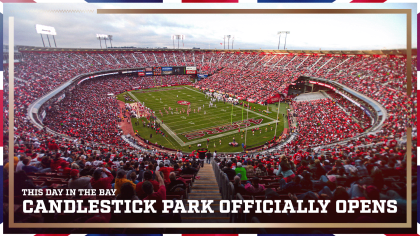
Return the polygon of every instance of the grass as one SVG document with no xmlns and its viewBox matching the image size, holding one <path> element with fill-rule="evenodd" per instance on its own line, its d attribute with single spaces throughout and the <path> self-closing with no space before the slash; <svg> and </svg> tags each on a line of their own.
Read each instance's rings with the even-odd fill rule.
<svg viewBox="0 0 420 236">
<path fill-rule="evenodd" d="M 216 107 L 209 108 L 208 104 L 210 100 L 201 91 L 189 86 L 180 86 L 176 87 L 157 88 L 135 91 L 131 91 L 129 95 L 145 103 L 146 107 L 151 108 L 166 127 L 162 127 L 165 137 L 156 133 L 154 129 L 143 127 L 143 121 L 147 122 L 147 118 L 140 119 L 140 126 L 135 125 L 136 118 L 132 118 L 133 130 L 152 143 L 157 143 L 166 147 L 188 152 L 200 148 L 207 147 L 207 139 L 211 140 L 208 147 L 210 151 L 227 152 L 238 152 L 242 151 L 241 143 L 245 143 L 245 135 L 243 128 L 240 133 L 237 128 L 230 128 L 231 122 L 234 123 L 242 124 L 242 119 L 247 120 L 247 109 L 239 105 L 233 106 L 229 103 L 215 102 Z M 251 123 L 246 134 L 247 139 L 246 143 L 248 148 L 259 146 L 272 139 L 275 133 L 275 120 L 277 112 L 277 105 L 271 104 L 268 108 L 271 113 L 263 113 L 262 110 L 267 110 L 267 106 L 250 103 L 252 110 L 248 110 L 248 119 L 258 120 L 262 119 L 261 124 L 255 124 Z M 288 128 L 287 118 L 283 118 L 282 113 L 286 116 L 288 105 L 281 102 L 279 119 L 276 137 L 281 135 L 284 128 Z M 176 108 L 187 110 L 188 106 L 178 104 L 177 101 L 186 101 L 190 102 L 191 111 L 188 117 L 187 113 L 175 113 Z M 215 134 L 208 134 L 206 131 L 217 127 L 227 129 L 228 131 Z M 200 131 L 204 136 L 188 140 L 186 135 L 196 134 Z M 239 143 L 238 147 L 229 146 L 228 143 L 233 141 L 233 137 Z M 124 95 L 128 93 L 116 95 L 119 100 L 124 101 Z M 250 129 L 256 129 L 259 125 L 259 129 L 253 133 Z M 173 109 L 173 114 L 169 111 L 169 107 Z M 167 115 L 164 108 L 170 112 Z M 202 107 L 199 113 L 198 107 Z M 199 143 L 202 147 L 197 147 Z M 162 111 L 163 115 L 158 112 Z"/>
</svg>

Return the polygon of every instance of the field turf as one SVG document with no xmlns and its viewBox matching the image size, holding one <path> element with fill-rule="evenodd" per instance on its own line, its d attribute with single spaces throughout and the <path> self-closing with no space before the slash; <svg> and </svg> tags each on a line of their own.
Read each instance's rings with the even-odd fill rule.
<svg viewBox="0 0 420 236">
<path fill-rule="evenodd" d="M 147 118 L 141 118 L 139 126 L 135 125 L 136 118 L 132 118 L 133 130 L 152 143 L 157 143 L 165 147 L 188 152 L 200 148 L 207 148 L 207 139 L 210 140 L 208 147 L 210 151 L 227 152 L 238 152 L 243 151 L 241 143 L 245 143 L 245 135 L 247 148 L 259 146 L 270 140 L 274 137 L 276 127 L 275 120 L 277 112 L 277 105 L 269 105 L 269 113 L 263 113 L 262 110 L 267 110 L 267 106 L 250 103 L 251 109 L 246 109 L 239 105 L 234 105 L 222 102 L 213 102 L 217 107 L 209 107 L 210 99 L 205 97 L 205 94 L 196 88 L 189 86 L 180 86 L 175 87 L 156 88 L 127 92 L 131 97 L 137 101 L 144 102 L 145 106 L 152 109 L 155 113 L 159 122 L 163 121 L 162 127 L 165 137 L 155 133 L 155 130 L 143 126 L 143 121 L 147 122 Z M 277 137 L 281 135 L 284 128 L 288 128 L 287 118 L 282 115 L 283 113 L 286 117 L 288 105 L 281 102 L 280 108 L 279 121 L 277 128 Z M 190 103 L 191 111 L 188 116 L 186 112 L 184 113 L 178 113 L 182 109 L 187 110 L 189 106 L 179 104 L 178 101 L 186 101 Z M 235 147 L 229 146 L 229 142 L 232 142 L 234 137 L 239 146 Z M 125 102 L 124 97 L 126 93 L 117 95 L 118 99 Z M 247 119 L 247 115 L 250 125 L 246 128 L 242 121 Z M 231 126 L 231 123 L 241 125 L 240 132 L 237 126 Z M 260 128 L 253 133 L 252 129 Z M 198 113 L 198 107 L 202 108 Z M 170 106 L 173 114 L 169 110 Z M 168 115 L 164 109 L 168 110 Z M 163 115 L 158 112 L 162 111 Z"/>
</svg>

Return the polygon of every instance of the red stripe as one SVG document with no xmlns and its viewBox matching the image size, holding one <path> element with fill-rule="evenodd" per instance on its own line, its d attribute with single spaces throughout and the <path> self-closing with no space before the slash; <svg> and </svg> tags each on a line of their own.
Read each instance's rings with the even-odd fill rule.
<svg viewBox="0 0 420 236">
<path fill-rule="evenodd" d="M 387 1 L 385 0 L 355 0 L 351 1 L 351 3 L 383 3 Z"/>
<path fill-rule="evenodd" d="M 238 236 L 238 234 L 182 234 L 182 236 L 204 236 L 202 235 L 209 236 Z"/>
<path fill-rule="evenodd" d="M 3 125 L 2 125 L 0 129 L 0 147 L 3 147 Z M 0 104 L 3 104 L 3 90 L 0 90 Z M 0 123 L 3 124 L 3 114 L 0 117 Z"/>
<path fill-rule="evenodd" d="M 238 0 L 182 0 L 182 3 L 238 3 Z"/>
<path fill-rule="evenodd" d="M 35 236 L 67 236 L 71 234 L 69 234 L 35 234 Z"/>
<path fill-rule="evenodd" d="M 417 236 L 420 234 L 386 234 L 384 235 L 395 236 Z"/>
</svg>

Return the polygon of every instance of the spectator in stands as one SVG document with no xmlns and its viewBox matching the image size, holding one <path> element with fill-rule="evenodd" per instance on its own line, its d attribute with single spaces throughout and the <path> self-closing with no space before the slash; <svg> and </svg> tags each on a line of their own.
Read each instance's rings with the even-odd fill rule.
<svg viewBox="0 0 420 236">
<path fill-rule="evenodd" d="M 159 213 L 161 213 L 163 209 L 163 205 L 162 200 L 166 200 L 166 189 L 162 175 L 159 171 L 156 171 L 156 177 L 159 184 L 159 189 L 155 193 L 152 183 L 148 181 L 145 182 L 142 186 L 143 191 L 146 195 L 146 197 L 142 200 L 156 200 L 156 202 L 154 206 L 155 210 Z"/>
<path fill-rule="evenodd" d="M 100 189 L 112 189 L 112 185 L 111 184 L 114 177 L 106 168 L 98 168 L 93 172 L 93 176 L 91 179 L 91 184 L 92 188 L 97 190 L 98 192 L 99 190 Z M 105 173 L 107 177 L 103 178 L 101 174 Z"/>
<path fill-rule="evenodd" d="M 21 156 L 20 154 L 19 161 L 16 166 L 15 171 L 16 169 L 16 173 L 19 171 L 21 171 L 23 166 L 24 166 L 23 161 L 26 157 L 26 156 L 22 154 Z"/>
<path fill-rule="evenodd" d="M 175 174 L 180 174 L 182 170 L 180 168 L 178 164 L 174 164 L 174 168 L 173 166 L 174 170 L 173 172 L 177 173 Z"/>
<path fill-rule="evenodd" d="M 246 173 L 247 173 L 245 168 L 241 166 L 243 165 L 241 164 L 243 163 L 239 162 L 235 165 L 237 165 L 234 171 L 235 171 L 235 175 L 236 175 L 240 174 L 241 178 L 241 180 L 245 181 L 248 180 Z"/>
<path fill-rule="evenodd" d="M 223 169 L 222 170 L 227 176 L 229 180 L 233 180 L 236 174 L 235 170 L 232 169 L 232 162 L 228 162 L 226 167 Z"/>
<path fill-rule="evenodd" d="M 116 189 L 115 195 L 118 195 L 120 193 L 121 189 L 121 187 L 123 184 L 128 182 L 129 183 L 132 185 L 133 189 L 136 189 L 136 185 L 131 181 L 126 178 L 126 175 L 124 170 L 119 170 L 117 173 L 117 177 L 115 181 L 115 184 L 114 188 Z"/>
<path fill-rule="evenodd" d="M 367 176 L 369 175 L 367 170 L 365 166 L 363 165 L 362 160 L 361 161 L 360 159 L 355 161 L 355 165 L 358 171 L 358 176 L 362 177 Z"/>
<path fill-rule="evenodd" d="M 65 161 L 64 161 L 62 162 L 61 163 L 59 169 L 56 171 L 64 176 L 68 176 L 70 173 L 70 172 L 72 169 L 67 166 L 69 166 L 69 162 Z M 79 168 L 74 168 L 77 169 Z"/>
<path fill-rule="evenodd" d="M 255 176 L 254 167 L 252 165 L 252 161 L 248 161 L 246 166 L 244 167 L 246 170 L 246 174 L 248 178 L 251 178 Z"/>
<path fill-rule="evenodd" d="M 308 166 L 308 162 L 306 160 L 302 160 L 301 162 L 301 166 L 297 168 L 296 173 L 298 175 L 303 175 L 301 174 L 305 171 L 309 171 L 310 170 Z"/>
<path fill-rule="evenodd" d="M 304 172 L 302 174 L 303 178 L 300 183 L 303 189 L 312 190 L 313 188 L 313 183 L 311 177 L 311 173 L 308 171 L 303 171 Z"/>
<path fill-rule="evenodd" d="M 186 164 L 182 170 L 181 174 L 182 173 L 183 174 L 194 175 L 199 171 L 195 168 L 193 168 L 191 164 Z"/>
<path fill-rule="evenodd" d="M 139 198 L 142 199 L 146 196 L 143 190 L 142 186 L 145 182 L 149 182 L 151 183 L 153 187 L 155 192 L 157 192 L 159 189 L 159 183 L 155 180 L 153 180 L 153 175 L 151 171 L 146 171 L 144 174 L 144 181 L 142 182 L 137 183 L 136 188 L 136 193 Z"/>
<path fill-rule="evenodd" d="M 89 177 L 80 177 L 79 172 L 80 171 L 76 169 L 72 169 L 70 173 L 70 179 L 68 183 L 68 188 L 73 189 L 91 189 L 92 187 L 90 181 L 91 183 L 91 178 Z"/>
<path fill-rule="evenodd" d="M 168 166 L 168 163 L 165 167 L 164 164 L 164 163 L 162 160 L 159 164 L 159 171 L 163 173 L 164 175 L 164 179 L 165 183 L 169 183 L 170 181 L 170 180 L 169 176 L 172 171 L 174 171 L 174 169 L 173 168 Z"/>
<path fill-rule="evenodd" d="M 209 165 L 210 164 L 211 158 L 212 155 L 210 151 L 208 149 L 208 152 L 206 154 L 206 161 Z"/>
<path fill-rule="evenodd" d="M 131 183 L 127 182 L 121 186 L 120 195 L 119 193 L 116 197 L 117 200 L 138 200 L 140 199 L 136 196 L 135 191 L 132 186 Z"/>
<path fill-rule="evenodd" d="M 255 172 L 256 176 L 260 177 L 263 176 L 267 176 L 268 174 L 266 169 L 262 163 L 261 162 L 255 170 Z"/>
<path fill-rule="evenodd" d="M 324 160 L 323 164 L 325 165 L 322 166 L 327 173 L 332 170 L 333 166 L 332 168 L 331 164 L 329 160 Z"/>
<path fill-rule="evenodd" d="M 263 193 L 265 189 L 264 185 L 259 184 L 259 178 L 257 177 L 253 177 L 252 182 L 253 183 L 248 183 L 245 185 L 245 189 L 248 193 L 252 194 L 256 194 Z"/>
<path fill-rule="evenodd" d="M 166 186 L 167 192 L 174 192 L 183 191 L 187 188 L 186 184 L 181 178 L 177 179 L 176 176 L 177 175 L 173 172 L 171 172 L 169 177 L 170 179 L 170 183 Z"/>
<path fill-rule="evenodd" d="M 268 163 L 266 168 L 268 176 L 269 175 L 273 175 L 274 171 L 274 168 L 272 167 L 270 163 Z"/>
<path fill-rule="evenodd" d="M 61 155 L 58 153 L 57 153 L 54 158 L 51 162 L 51 170 L 53 171 L 57 171 L 60 166 L 61 166 L 61 162 L 62 162 L 66 161 L 60 158 Z"/>
<path fill-rule="evenodd" d="M 322 177 L 320 176 L 326 175 L 327 172 L 326 171 L 322 166 L 320 161 L 319 160 L 315 160 L 314 165 L 314 169 L 312 170 L 314 174 L 314 179 L 318 179 Z"/>
<path fill-rule="evenodd" d="M 36 173 L 41 172 L 38 168 L 33 166 L 29 165 L 30 164 L 30 160 L 29 159 L 25 159 L 21 162 L 23 162 L 23 165 L 22 170 L 26 172 L 27 173 Z M 45 172 L 49 170 L 47 170 L 42 171 Z"/>
<path fill-rule="evenodd" d="M 280 164 L 278 168 L 279 168 L 276 174 L 277 176 L 281 176 L 280 175 L 285 179 L 286 183 L 292 180 L 295 176 L 291 166 L 291 162 L 283 155 L 281 158 L 281 160 Z"/>
<path fill-rule="evenodd" d="M 51 163 L 51 159 L 49 155 L 45 156 L 43 156 L 41 162 L 42 169 L 50 168 Z"/>
<path fill-rule="evenodd" d="M 301 180 L 300 176 L 296 175 L 293 179 L 293 181 L 291 181 L 288 183 L 286 183 L 284 179 L 280 179 L 280 186 L 278 190 L 281 191 L 285 191 L 289 193 L 293 193 L 298 192 L 302 189 L 302 185 L 300 184 Z"/>
<path fill-rule="evenodd" d="M 137 180 L 137 176 L 135 171 L 133 171 L 132 173 L 131 171 L 130 177 L 131 181 L 135 184 L 136 184 L 140 181 Z"/>
<path fill-rule="evenodd" d="M 235 176 L 234 179 L 234 184 L 233 182 L 235 194 L 237 193 L 241 193 L 239 194 L 243 195 L 249 194 L 245 189 L 243 184 L 241 182 L 241 177 L 237 176 Z"/>
<path fill-rule="evenodd" d="M 80 172 L 81 177 L 82 176 L 86 176 L 88 175 L 93 176 L 95 170 L 90 163 L 86 163 L 84 167 Z"/>
</svg>

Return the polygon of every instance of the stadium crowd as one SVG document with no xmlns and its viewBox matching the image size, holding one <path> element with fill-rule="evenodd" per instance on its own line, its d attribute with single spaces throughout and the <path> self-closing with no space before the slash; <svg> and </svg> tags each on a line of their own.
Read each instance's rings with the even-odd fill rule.
<svg viewBox="0 0 420 236">
<path fill-rule="evenodd" d="M 391 137 L 387 140 L 373 139 L 371 145 L 367 145 L 360 143 L 348 145 L 338 145 L 328 148 L 318 150 L 304 149 L 297 149 L 293 146 L 284 149 L 280 152 L 267 155 L 235 155 L 228 159 L 223 157 L 215 158 L 217 165 L 234 187 L 233 197 L 237 199 L 250 199 L 291 200 L 297 204 L 296 200 L 331 200 L 333 203 L 338 200 L 384 200 L 393 199 L 397 200 L 398 214 L 363 214 L 359 212 L 338 217 L 333 209 L 327 214 L 322 214 L 306 216 L 290 214 L 255 214 L 256 209 L 246 216 L 246 222 L 250 222 L 252 217 L 257 216 L 260 223 L 277 222 L 349 222 L 404 222 L 407 208 L 407 202 L 406 187 L 413 188 L 413 204 L 412 209 L 416 211 L 416 193 L 417 185 L 415 172 L 416 168 L 416 159 L 407 159 L 405 147 Z M 406 177 L 407 161 L 412 163 L 412 177 Z M 406 186 L 407 179 L 412 178 L 413 186 Z"/>
<path fill-rule="evenodd" d="M 301 134 L 293 141 L 292 145 L 299 146 L 308 146 L 323 145 L 343 140 L 354 136 L 365 131 L 356 123 L 340 108 L 328 99 L 322 99 L 318 100 L 306 101 L 292 103 L 298 116 L 298 131 Z"/>
<path fill-rule="evenodd" d="M 342 83 L 375 100 L 387 109 L 388 117 L 380 132 L 324 149 L 310 149 L 313 147 L 353 137 L 365 130 L 367 121 L 364 113 L 341 98 L 333 96 L 336 102 L 366 125 L 362 127 L 356 123 L 332 101 L 327 99 L 307 102 L 292 102 L 296 112 L 299 136 L 280 151 L 265 155 L 254 156 L 250 154 L 230 156 L 231 162 L 225 160 L 228 156 L 222 155 L 215 159 L 219 166 L 234 183 L 235 191 L 244 195 L 253 195 L 263 192 L 269 198 L 285 192 L 290 199 L 398 199 L 398 210 L 404 211 L 407 163 L 412 162 L 412 171 L 416 171 L 416 152 L 412 151 L 412 160 L 408 159 L 407 151 L 401 143 L 409 125 L 416 131 L 416 66 L 417 58 L 413 59 L 412 95 L 407 100 L 405 77 L 406 58 L 400 57 L 340 57 L 330 56 L 194 53 L 171 52 L 162 53 L 23 53 L 23 62 L 15 66 L 15 90 L 14 119 L 15 143 L 8 143 L 8 72 L 6 66 L 4 72 L 3 125 L 5 145 L 4 150 L 13 144 L 15 156 L 4 155 L 4 184 L 7 190 L 9 165 L 14 165 L 16 203 L 23 199 L 20 189 L 27 188 L 117 188 L 119 199 L 151 198 L 166 199 L 166 192 L 171 192 L 180 186 L 188 187 L 188 182 L 177 176 L 177 172 L 183 175 L 195 175 L 200 168 L 194 158 L 181 153 L 171 154 L 161 152 L 136 150 L 121 139 L 118 127 L 119 109 L 116 99 L 106 94 L 117 94 L 136 87 L 147 88 L 155 86 L 188 83 L 188 77 L 172 76 L 156 77 L 152 80 L 130 76 L 95 79 L 84 82 L 72 91 L 46 115 L 43 123 L 52 130 L 76 138 L 72 141 L 66 140 L 35 127 L 27 120 L 27 108 L 33 102 L 68 80 L 79 74 L 109 69 L 154 66 L 198 66 L 199 72 L 213 74 L 208 78 L 199 82 L 198 86 L 240 96 L 261 102 L 286 89 L 288 85 L 301 75 L 317 76 Z M 57 221 L 78 220 L 82 222 L 127 222 L 127 218 L 117 215 L 98 216 L 88 215 L 81 218 L 62 218 Z M 158 221 L 179 222 L 179 216 L 162 214 L 159 219 L 140 219 L 151 222 Z M 57 222 L 53 216 L 45 213 L 43 222 Z M 274 185 L 262 179 L 271 175 Z M 23 216 L 22 221 L 31 221 Z M 385 219 L 374 218 L 379 222 Z M 417 141 L 414 135 L 413 144 Z M 9 193 L 5 192 L 6 200 Z"/>
</svg>

